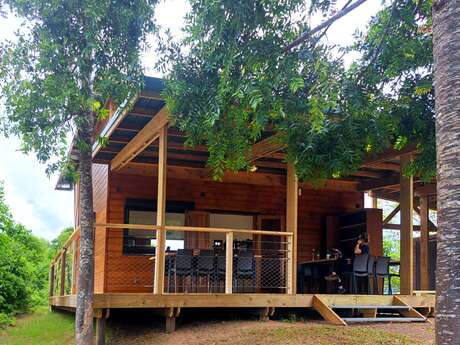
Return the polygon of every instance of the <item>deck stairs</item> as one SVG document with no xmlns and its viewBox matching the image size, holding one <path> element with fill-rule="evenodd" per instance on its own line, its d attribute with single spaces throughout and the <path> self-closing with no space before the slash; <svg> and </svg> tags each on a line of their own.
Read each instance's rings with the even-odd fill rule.
<svg viewBox="0 0 460 345">
<path fill-rule="evenodd" d="M 345 325 L 357 323 L 386 322 L 426 322 L 428 319 L 397 296 L 367 295 L 313 295 L 313 307 L 325 320 L 337 325 Z"/>
</svg>

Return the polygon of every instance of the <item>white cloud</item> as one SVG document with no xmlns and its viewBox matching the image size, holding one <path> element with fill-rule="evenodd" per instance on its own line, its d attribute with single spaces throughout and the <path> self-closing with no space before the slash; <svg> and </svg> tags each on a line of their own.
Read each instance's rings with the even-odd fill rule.
<svg viewBox="0 0 460 345">
<path fill-rule="evenodd" d="M 49 239 L 56 237 L 63 228 L 73 224 L 73 192 L 55 191 L 54 188 L 57 177 L 48 178 L 45 172 L 46 166 L 39 163 L 33 155 L 26 155 L 18 151 L 20 144 L 19 140 L 15 138 L 8 138 L 0 137 L 0 155 L 1 159 L 0 168 L 0 180 L 4 180 L 5 188 L 6 201 L 9 205 L 16 221 L 20 222 L 30 229 L 37 235 Z"/>
</svg>

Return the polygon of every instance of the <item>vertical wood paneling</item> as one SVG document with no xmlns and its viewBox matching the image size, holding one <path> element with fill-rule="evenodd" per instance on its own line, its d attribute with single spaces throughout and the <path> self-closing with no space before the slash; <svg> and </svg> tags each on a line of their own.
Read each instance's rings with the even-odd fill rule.
<svg viewBox="0 0 460 345">
<path fill-rule="evenodd" d="M 167 179 L 166 194 L 167 200 L 176 201 L 194 202 L 196 211 L 229 212 L 237 212 L 258 215 L 286 215 L 286 188 L 281 186 L 263 186 L 195 180 L 175 179 Z M 298 215 L 297 262 L 311 259 L 312 248 L 320 249 L 322 220 L 325 216 L 354 211 L 364 206 L 363 193 L 358 192 L 322 190 L 302 188 L 302 194 L 298 199 Z M 151 292 L 153 284 L 153 261 L 147 256 L 126 256 L 122 254 L 123 238 L 122 230 L 109 229 L 107 237 L 105 278 L 106 282 L 106 292 Z M 109 196 L 110 201 L 107 210 L 107 221 L 114 223 L 124 223 L 124 206 L 127 198 L 152 199 L 157 198 L 157 177 L 114 173 L 110 175 Z M 139 282 L 137 287 L 122 287 L 134 285 Z"/>
</svg>

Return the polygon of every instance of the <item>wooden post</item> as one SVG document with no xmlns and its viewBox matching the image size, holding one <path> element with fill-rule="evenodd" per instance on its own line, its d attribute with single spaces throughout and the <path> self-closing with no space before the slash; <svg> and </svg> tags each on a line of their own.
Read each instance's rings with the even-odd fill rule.
<svg viewBox="0 0 460 345">
<path fill-rule="evenodd" d="M 403 175 L 403 167 L 411 161 L 411 155 L 402 155 L 400 158 L 401 167 L 400 178 L 400 206 L 401 212 L 400 249 L 400 293 L 411 295 L 413 291 L 414 276 L 413 267 L 413 176 L 407 177 Z"/>
<path fill-rule="evenodd" d="M 420 260 L 419 264 L 420 276 L 420 290 L 429 290 L 429 201 L 428 196 L 420 196 L 420 224 L 421 228 L 420 245 Z"/>
<path fill-rule="evenodd" d="M 96 321 L 96 345 L 105 345 L 106 322 L 106 321 L 108 314 L 108 310 L 106 309 L 102 309 L 104 310 L 97 310 L 95 311 Z"/>
<path fill-rule="evenodd" d="M 226 232 L 226 266 L 225 287 L 225 293 L 228 294 L 232 294 L 233 278 L 233 234 L 232 232 L 228 232 L 227 234 Z"/>
<path fill-rule="evenodd" d="M 72 263 L 72 277 L 71 290 L 71 294 L 76 294 L 76 290 L 77 274 L 78 273 L 77 268 L 78 257 L 77 253 L 78 249 L 77 240 L 77 236 L 75 236 L 73 240 L 73 245 L 72 243 L 73 248 Z"/>
<path fill-rule="evenodd" d="M 288 163 L 287 168 L 287 178 L 286 201 L 286 227 L 287 231 L 293 233 L 292 237 L 288 237 L 291 241 L 290 245 L 288 248 L 288 278 L 287 276 L 288 283 L 286 291 L 289 294 L 296 294 L 297 276 L 297 232 L 298 210 L 298 180 L 295 172 L 295 168 L 292 163 Z"/>
<path fill-rule="evenodd" d="M 54 264 L 50 266 L 49 283 L 49 297 L 55 296 L 54 295 L 55 277 L 55 268 Z"/>
<path fill-rule="evenodd" d="M 372 208 L 378 208 L 378 198 L 374 196 L 370 197 L 372 198 Z"/>
<path fill-rule="evenodd" d="M 161 130 L 159 138 L 159 150 L 158 173 L 158 185 L 157 208 L 157 225 L 161 227 L 161 229 L 156 231 L 156 239 L 157 245 L 156 245 L 154 285 L 154 294 L 160 294 L 164 293 L 164 279 L 165 259 L 165 255 L 166 233 L 164 228 L 165 224 L 166 200 L 166 185 L 167 163 L 167 126 L 164 126 Z"/>
<path fill-rule="evenodd" d="M 60 282 L 60 296 L 64 296 L 65 294 L 65 290 L 66 270 L 66 255 L 67 251 L 68 250 L 64 249 L 61 255 L 61 263 Z"/>
<path fill-rule="evenodd" d="M 176 319 L 175 317 L 166 316 L 165 319 L 165 333 L 171 333 L 175 331 Z"/>
</svg>

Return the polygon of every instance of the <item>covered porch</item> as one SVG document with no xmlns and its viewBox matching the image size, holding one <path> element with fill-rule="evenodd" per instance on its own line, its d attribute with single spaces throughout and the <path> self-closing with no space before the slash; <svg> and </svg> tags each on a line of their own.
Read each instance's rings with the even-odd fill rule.
<svg viewBox="0 0 460 345">
<path fill-rule="evenodd" d="M 251 159 L 254 165 L 253 171 L 225 174 L 222 182 L 214 182 L 206 166 L 207 147 L 188 148 L 184 144 L 186 137 L 169 123 L 166 107 L 159 95 L 159 80 L 150 80 L 145 90 L 130 101 L 131 106 L 116 108 L 106 122 L 99 125 L 99 133 L 108 138 L 106 147 L 96 143 L 93 148 L 93 167 L 96 220 L 95 233 L 95 294 L 94 307 L 99 320 L 104 320 L 111 308 L 151 308 L 163 313 L 169 321 L 180 315 L 180 308 L 254 308 L 266 318 L 278 308 L 314 308 L 326 319 L 337 324 L 347 324 L 338 309 L 364 310 L 364 319 L 377 318 L 379 308 L 396 310 L 409 318 L 424 319 L 434 308 L 434 294 L 426 292 L 414 292 L 414 209 L 426 216 L 430 206 L 428 197 L 434 190 L 433 185 L 402 174 L 402 167 L 409 163 L 416 151 L 412 146 L 400 151 L 394 150 L 367 157 L 361 168 L 349 176 L 327 181 L 318 189 L 298 181 L 293 165 L 285 162 L 284 147 L 269 130 L 252 148 Z M 347 295 L 327 294 L 327 285 L 313 291 L 305 287 L 306 277 L 304 267 L 330 258 L 331 248 L 339 248 L 347 259 L 354 257 L 351 250 L 360 233 L 368 233 L 371 257 L 383 257 L 382 229 L 385 221 L 377 208 L 364 209 L 364 193 L 372 190 L 372 196 L 400 201 L 401 222 L 398 228 L 401 235 L 400 292 L 398 296 L 380 295 L 384 290 L 347 291 Z M 61 308 L 75 308 L 79 244 L 78 211 L 75 216 L 76 230 L 52 264 L 50 272 L 50 305 Z M 428 247 L 429 221 L 424 217 L 419 229 L 421 258 Z M 421 260 L 420 272 L 425 277 L 427 263 Z M 58 188 L 67 188 L 66 181 L 61 178 Z"/>
</svg>

